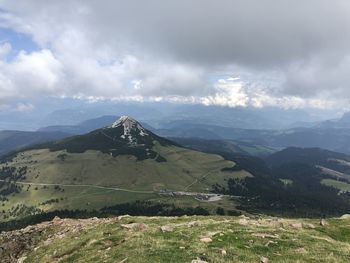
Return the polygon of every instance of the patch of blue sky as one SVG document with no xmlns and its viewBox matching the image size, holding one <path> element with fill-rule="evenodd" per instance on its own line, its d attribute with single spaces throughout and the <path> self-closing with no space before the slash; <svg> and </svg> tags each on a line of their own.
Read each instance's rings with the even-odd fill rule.
<svg viewBox="0 0 350 263">
<path fill-rule="evenodd" d="M 31 37 L 25 34 L 17 32 L 9 28 L 0 27 L 0 44 L 9 43 L 10 43 L 11 47 L 12 47 L 11 52 L 7 55 L 5 59 L 10 62 L 11 61 L 15 58 L 18 53 L 23 50 L 29 53 L 39 50 L 39 48 L 37 44 L 32 41 Z"/>
</svg>

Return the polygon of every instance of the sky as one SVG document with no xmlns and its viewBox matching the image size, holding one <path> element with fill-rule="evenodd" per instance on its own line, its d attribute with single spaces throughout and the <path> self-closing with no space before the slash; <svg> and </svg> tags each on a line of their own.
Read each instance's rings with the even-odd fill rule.
<svg viewBox="0 0 350 263">
<path fill-rule="evenodd" d="M 0 0 L 0 111 L 29 111 L 34 108 L 33 99 L 54 97 L 79 99 L 91 102 L 107 100 L 156 101 L 168 101 L 178 103 L 195 103 L 233 107 L 270 107 L 293 108 L 348 109 L 350 96 L 350 0 L 285 0 L 281 1 L 269 0 L 151 0 L 145 1 L 127 0 L 59 0 L 28 0 L 22 1 Z"/>
</svg>

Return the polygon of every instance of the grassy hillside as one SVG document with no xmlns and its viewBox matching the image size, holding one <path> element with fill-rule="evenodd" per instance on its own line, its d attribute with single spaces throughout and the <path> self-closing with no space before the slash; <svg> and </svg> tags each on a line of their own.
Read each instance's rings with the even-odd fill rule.
<svg viewBox="0 0 350 263">
<path fill-rule="evenodd" d="M 329 219 L 321 226 L 318 220 L 301 219 L 290 219 L 263 217 L 250 218 L 245 216 L 235 217 L 126 217 L 102 219 L 97 218 L 76 220 L 70 219 L 58 219 L 20 230 L 0 234 L 0 242 L 5 249 L 2 253 L 2 262 L 12 262 L 17 259 L 24 263 L 55 262 L 147 262 L 283 262 L 350 262 L 350 221 L 349 217 Z"/>
<path fill-rule="evenodd" d="M 166 162 L 158 162 L 151 159 L 137 160 L 135 156 L 127 155 L 119 155 L 114 157 L 109 154 L 98 151 L 89 150 L 83 153 L 70 153 L 64 150 L 52 151 L 45 149 L 34 149 L 19 153 L 11 160 L 0 164 L 1 178 L 4 182 L 0 182 L 3 199 L 0 203 L 0 208 L 4 211 L 0 215 L 0 219 L 9 219 L 29 215 L 40 211 L 36 210 L 49 211 L 60 209 L 76 209 L 97 210 L 103 207 L 140 200 L 166 200 L 170 197 L 162 197 L 157 193 L 163 189 L 169 189 L 175 191 L 202 192 L 209 192 L 215 183 L 225 183 L 228 178 L 243 178 L 251 175 L 244 171 L 222 171 L 222 169 L 233 167 L 235 162 L 224 160 L 220 155 L 207 154 L 174 146 L 164 146 L 156 143 L 152 150 L 165 157 Z M 199 205 L 192 196 L 189 205 Z M 177 197 L 171 199 L 186 200 L 186 198 Z"/>
</svg>

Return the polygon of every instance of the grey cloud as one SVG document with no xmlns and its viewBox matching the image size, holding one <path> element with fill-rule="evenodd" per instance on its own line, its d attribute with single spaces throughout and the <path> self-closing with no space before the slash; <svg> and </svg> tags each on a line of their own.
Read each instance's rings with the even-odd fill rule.
<svg viewBox="0 0 350 263">
<path fill-rule="evenodd" d="M 205 96 L 216 92 L 208 86 L 207 80 L 211 73 L 228 68 L 233 65 L 240 70 L 262 75 L 259 85 L 251 85 L 252 79 L 245 80 L 250 88 L 259 86 L 259 92 L 265 80 L 272 71 L 277 71 L 284 81 L 272 86 L 266 81 L 264 91 L 276 96 L 302 96 L 310 98 L 323 98 L 350 95 L 348 86 L 350 65 L 348 57 L 350 53 L 350 2 L 345 0 L 307 0 L 303 1 L 287 0 L 282 1 L 268 0 L 218 0 L 214 1 L 192 0 L 157 0 L 139 1 L 135 0 L 83 1 L 62 1 L 27 0 L 20 5 L 13 0 L 0 1 L 0 6 L 4 11 L 0 17 L 0 24 L 13 28 L 29 35 L 44 49 L 50 49 L 61 64 L 71 90 L 75 92 L 83 92 L 82 87 L 91 95 L 112 96 L 116 94 L 127 95 L 156 96 L 176 95 L 185 96 L 194 95 Z M 137 63 L 121 66 L 114 62 L 108 62 L 108 58 L 117 58 L 122 62 L 129 56 L 135 57 Z M 129 83 L 134 80 L 142 80 L 136 90 Z M 107 60 L 107 65 L 98 65 L 98 62 Z M 104 91 L 97 90 L 102 86 Z M 248 92 L 254 94 L 254 90 Z"/>
</svg>

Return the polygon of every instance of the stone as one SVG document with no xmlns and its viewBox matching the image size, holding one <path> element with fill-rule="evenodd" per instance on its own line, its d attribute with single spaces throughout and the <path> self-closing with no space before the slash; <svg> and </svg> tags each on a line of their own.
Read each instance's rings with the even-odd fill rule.
<svg viewBox="0 0 350 263">
<path fill-rule="evenodd" d="M 17 260 L 17 263 L 22 263 L 28 258 L 25 256 L 20 258 Z"/>
<path fill-rule="evenodd" d="M 308 251 L 304 248 L 300 248 L 296 249 L 296 252 L 303 254 L 306 254 L 307 252 Z"/>
<path fill-rule="evenodd" d="M 61 218 L 57 216 L 55 216 L 52 221 L 57 221 L 61 220 Z"/>
<path fill-rule="evenodd" d="M 129 224 L 122 224 L 121 227 L 124 228 L 131 230 L 141 231 L 144 230 L 148 229 L 148 226 L 146 224 L 142 223 L 131 223 Z"/>
<path fill-rule="evenodd" d="M 310 223 L 306 224 L 304 226 L 309 229 L 315 229 L 316 227 L 316 226 Z"/>
<path fill-rule="evenodd" d="M 201 224 L 197 221 L 191 221 L 193 222 L 189 222 L 188 225 L 187 223 L 188 227 L 193 227 L 198 226 Z"/>
<path fill-rule="evenodd" d="M 263 255 L 260 259 L 260 263 L 268 263 L 269 261 L 270 260 L 266 257 L 263 257 Z"/>
<path fill-rule="evenodd" d="M 165 226 L 161 226 L 161 231 L 164 232 L 173 232 L 174 231 L 174 227 L 171 225 L 163 225 Z"/>
<path fill-rule="evenodd" d="M 220 249 L 220 251 L 221 255 L 226 256 L 227 254 L 226 250 L 224 249 Z"/>
<path fill-rule="evenodd" d="M 199 240 L 204 243 L 208 243 L 212 242 L 212 239 L 209 237 L 204 237 Z"/>
<path fill-rule="evenodd" d="M 340 219 L 350 219 L 350 214 L 345 214 L 341 216 Z"/>
<path fill-rule="evenodd" d="M 208 263 L 208 262 L 203 260 L 199 258 L 192 260 L 191 263 Z"/>
<path fill-rule="evenodd" d="M 303 228 L 302 223 L 294 223 L 290 225 L 292 226 L 291 227 L 295 229 L 302 229 Z"/>
</svg>

